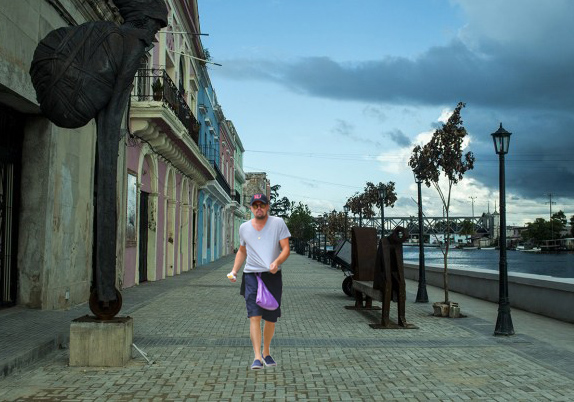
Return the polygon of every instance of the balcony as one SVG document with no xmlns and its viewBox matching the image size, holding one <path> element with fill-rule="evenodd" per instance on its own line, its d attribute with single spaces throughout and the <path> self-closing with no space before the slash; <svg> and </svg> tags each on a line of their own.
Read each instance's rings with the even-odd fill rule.
<svg viewBox="0 0 574 402">
<path fill-rule="evenodd" d="M 161 102 L 175 114 L 179 120 L 187 129 L 189 135 L 194 142 L 198 144 L 199 138 L 200 124 L 187 104 L 184 95 L 176 86 L 168 75 L 166 71 L 162 69 L 139 69 L 136 74 L 132 94 L 132 101 L 143 102 L 150 102 L 152 101 Z"/>
<path fill-rule="evenodd" d="M 229 185 L 221 172 L 218 167 L 217 164 L 213 163 L 213 166 L 216 172 L 216 180 L 223 190 L 227 195 L 231 196 L 231 190 Z"/>
<path fill-rule="evenodd" d="M 205 157 L 210 163 L 216 172 L 216 181 L 219 183 L 226 195 L 232 196 L 230 187 L 219 168 L 216 158 L 217 153 L 215 148 L 211 146 L 202 146 L 200 148 L 202 153 Z"/>
<path fill-rule="evenodd" d="M 244 171 L 239 161 L 236 159 L 234 162 L 235 179 L 239 181 L 238 182 L 242 184 L 245 183 L 246 179 Z"/>
</svg>

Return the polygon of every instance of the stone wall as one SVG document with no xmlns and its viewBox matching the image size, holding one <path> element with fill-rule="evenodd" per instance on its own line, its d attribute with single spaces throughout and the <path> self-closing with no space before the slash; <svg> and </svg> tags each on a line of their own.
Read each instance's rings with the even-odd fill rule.
<svg viewBox="0 0 574 402">
<path fill-rule="evenodd" d="M 511 306 L 519 309 L 568 322 L 574 323 L 574 279 L 558 278 L 513 273 L 508 275 L 508 287 L 509 299 Z M 499 301 L 499 273 L 494 271 L 449 268 L 449 290 L 496 303 Z M 425 266 L 425 278 L 428 285 L 443 288 L 443 268 L 437 267 Z M 405 264 L 405 278 L 417 281 L 419 276 L 418 271 L 418 265 L 412 264 Z"/>
<path fill-rule="evenodd" d="M 253 195 L 257 193 L 265 193 L 269 199 L 270 193 L 270 185 L 269 181 L 266 176 L 266 173 L 260 172 L 256 173 L 246 173 L 246 181 L 243 187 L 243 205 L 249 208 L 249 203 Z"/>
<path fill-rule="evenodd" d="M 56 127 L 41 115 L 29 74 L 30 66 L 37 45 L 52 29 L 87 22 L 92 14 L 97 17 L 94 7 L 100 12 L 104 11 L 111 16 L 116 15 L 105 1 L 87 2 L 78 0 L 49 2 L 44 0 L 24 1 L 0 0 L 0 102 L 22 113 L 24 130 L 21 163 L 22 174 L 21 179 L 18 239 L 10 239 L 18 244 L 17 270 L 18 278 L 17 303 L 34 308 L 49 309 L 60 309 L 88 301 L 92 272 L 92 242 L 94 166 L 96 129 L 94 120 L 80 129 L 70 130 Z M 123 200 L 121 192 L 118 200 Z"/>
</svg>

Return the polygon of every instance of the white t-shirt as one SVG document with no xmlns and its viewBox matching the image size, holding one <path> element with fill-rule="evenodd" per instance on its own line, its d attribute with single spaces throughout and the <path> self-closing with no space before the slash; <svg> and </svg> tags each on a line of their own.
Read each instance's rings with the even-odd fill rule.
<svg viewBox="0 0 574 402">
<path fill-rule="evenodd" d="M 291 235 L 285 223 L 280 217 L 268 216 L 267 222 L 261 231 L 257 231 L 252 225 L 250 220 L 241 225 L 239 231 L 241 245 L 246 247 L 247 253 L 246 263 L 244 268 L 244 272 L 267 272 L 271 263 L 279 256 L 282 250 L 279 241 L 290 237 Z"/>
</svg>

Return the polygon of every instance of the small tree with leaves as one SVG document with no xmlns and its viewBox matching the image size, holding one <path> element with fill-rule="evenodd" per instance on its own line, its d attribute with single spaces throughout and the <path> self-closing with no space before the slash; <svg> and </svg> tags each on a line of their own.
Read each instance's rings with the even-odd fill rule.
<svg viewBox="0 0 574 402">
<path fill-rule="evenodd" d="M 463 235 L 473 235 L 475 232 L 475 228 L 474 223 L 467 219 L 466 219 L 462 222 L 460 230 L 459 234 Z"/>
<path fill-rule="evenodd" d="M 290 201 L 287 197 L 279 197 L 279 189 L 282 187 L 279 185 L 275 185 L 270 188 L 270 209 L 269 214 L 275 216 L 280 217 L 284 219 L 288 218 L 292 205 Z"/>
<path fill-rule="evenodd" d="M 293 238 L 305 241 L 313 239 L 315 232 L 315 228 L 314 219 L 308 206 L 299 202 L 298 204 L 293 206 L 291 215 L 289 217 L 286 222 L 288 228 Z"/>
<path fill-rule="evenodd" d="M 473 169 L 475 158 L 472 152 L 463 153 L 463 143 L 467 135 L 460 113 L 465 104 L 460 102 L 446 123 L 439 129 L 435 131 L 430 141 L 423 146 L 418 145 L 414 147 L 409 163 L 417 179 L 422 180 L 427 187 L 433 186 L 438 193 L 442 202 L 446 217 L 446 224 L 445 243 L 441 247 L 444 264 L 443 280 L 445 296 L 445 303 L 449 303 L 448 282 L 448 255 L 451 235 L 449 213 L 452 189 L 462 178 L 467 171 Z M 442 174 L 446 179 L 446 183 L 441 184 L 440 179 Z"/>
<path fill-rule="evenodd" d="M 367 182 L 363 192 L 361 193 L 357 193 L 348 199 L 346 204 L 352 213 L 368 219 L 376 216 L 373 207 L 380 205 L 378 188 L 382 186 L 386 189 L 385 199 L 383 201 L 385 206 L 394 207 L 397 197 L 395 190 L 395 182 L 390 181 L 384 185 L 381 181 L 377 186 L 371 182 Z"/>
<path fill-rule="evenodd" d="M 344 213 L 333 210 L 326 216 L 327 224 L 326 230 L 327 240 L 331 245 L 336 245 L 338 242 L 340 240 L 347 237 L 345 233 L 345 223 L 346 217 Z"/>
</svg>

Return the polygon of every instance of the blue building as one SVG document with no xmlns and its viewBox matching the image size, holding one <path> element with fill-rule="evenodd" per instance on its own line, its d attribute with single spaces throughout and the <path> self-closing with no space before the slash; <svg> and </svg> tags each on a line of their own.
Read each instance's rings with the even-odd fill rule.
<svg viewBox="0 0 574 402">
<path fill-rule="evenodd" d="M 200 121 L 202 126 L 200 131 L 199 146 L 215 172 L 215 180 L 210 181 L 200 189 L 198 201 L 198 244 L 197 261 L 198 265 L 203 265 L 218 259 L 232 251 L 233 237 L 233 227 L 232 212 L 230 211 L 232 182 L 233 178 L 229 173 L 233 171 L 233 166 L 229 171 L 227 161 L 229 157 L 227 151 L 230 145 L 228 141 L 224 141 L 225 127 L 225 119 L 204 64 L 200 78 L 200 89 L 198 95 L 198 105 L 200 113 Z"/>
</svg>

